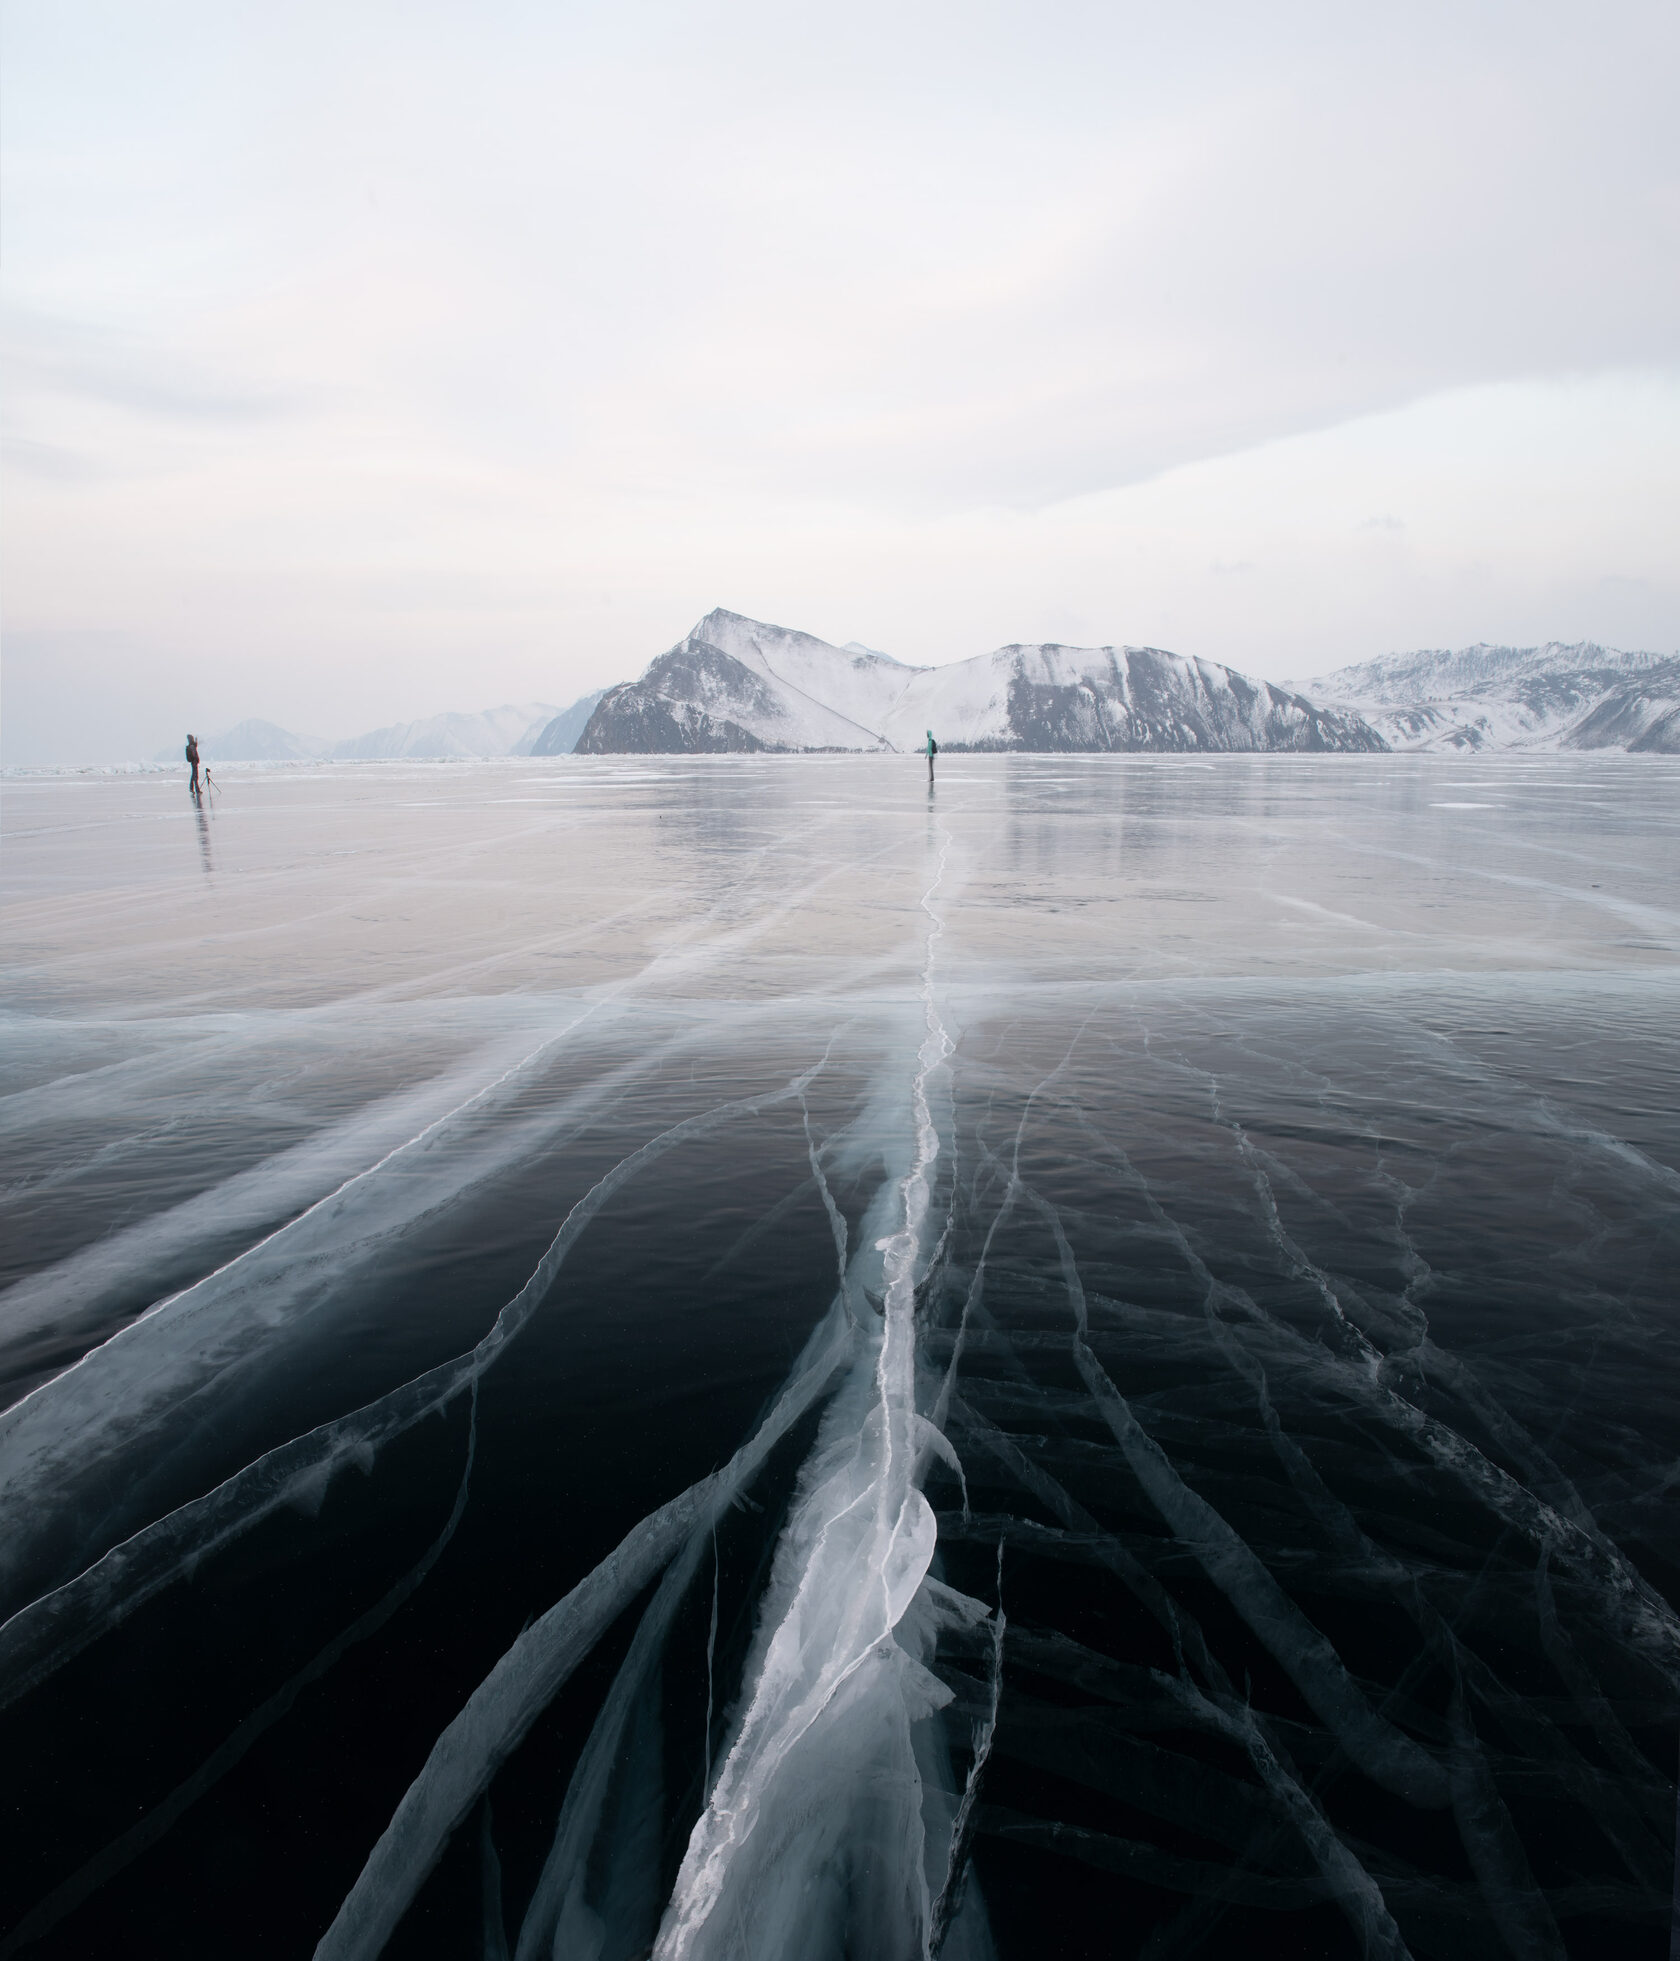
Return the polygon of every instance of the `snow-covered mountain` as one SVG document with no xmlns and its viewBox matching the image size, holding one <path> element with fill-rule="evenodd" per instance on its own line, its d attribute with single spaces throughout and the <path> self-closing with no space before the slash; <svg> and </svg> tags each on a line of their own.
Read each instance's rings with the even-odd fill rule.
<svg viewBox="0 0 1680 1961">
<path fill-rule="evenodd" d="M 334 744 L 328 753 L 337 759 L 472 758 L 527 754 L 559 711 L 553 703 L 508 704 L 476 713 L 450 712 L 416 721 L 387 726 Z"/>
<path fill-rule="evenodd" d="M 920 747 L 929 728 L 947 749 L 1048 751 L 1379 750 L 1384 742 L 1355 714 L 1325 710 L 1296 694 L 1214 663 L 1151 649 L 1012 645 L 950 666 L 915 669 L 854 643 L 844 648 L 718 609 L 648 668 L 640 680 L 606 692 L 577 743 L 578 753 L 843 750 L 909 751 Z"/>
<path fill-rule="evenodd" d="M 327 739 L 295 733 L 265 720 L 250 717 L 219 735 L 198 739 L 202 756 L 212 764 L 224 761 L 291 761 L 318 759 L 331 754 L 333 746 Z M 160 762 L 181 761 L 184 749 L 184 741 L 158 753 L 153 759 Z"/>
<path fill-rule="evenodd" d="M 1619 749 L 1633 752 L 1680 753 L 1680 657 L 1610 649 L 1591 643 L 1551 643 L 1530 649 L 1480 644 L 1459 650 L 1430 650 L 1389 656 L 1336 671 L 1303 684 L 1314 695 L 1358 715 L 1380 731 L 1392 748 L 1403 750 L 1546 750 Z"/>
<path fill-rule="evenodd" d="M 759 623 L 720 609 L 706 616 L 686 638 L 651 663 L 640 680 L 607 691 L 577 742 L 577 753 L 698 752 L 756 750 L 885 750 L 891 747 L 880 728 L 917 671 L 871 651 L 840 649 L 806 634 Z"/>
<path fill-rule="evenodd" d="M 1042 751 L 1380 751 L 1383 741 L 1356 716 L 1323 710 L 1311 700 L 1209 660 L 1187 658 L 1158 649 L 1015 644 L 952 666 L 923 670 L 916 675 L 888 719 L 885 732 L 895 748 L 916 748 L 930 727 L 942 747 Z"/>
</svg>

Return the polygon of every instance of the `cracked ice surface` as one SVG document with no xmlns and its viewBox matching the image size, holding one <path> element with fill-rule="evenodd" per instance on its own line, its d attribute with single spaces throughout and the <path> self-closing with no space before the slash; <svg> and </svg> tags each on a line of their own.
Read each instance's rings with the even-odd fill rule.
<svg viewBox="0 0 1680 1961">
<path fill-rule="evenodd" d="M 961 757 L 928 788 L 903 759 L 717 759 L 237 772 L 202 818 L 155 778 L 8 781 L 6 1076 L 0 1084 L 0 1744 L 17 1820 L 0 1951 L 806 1957 L 1076 1953 L 1665 1954 L 1672 1901 L 1680 1575 L 1674 1290 L 1680 1209 L 1680 775 L 1623 759 Z"/>
</svg>

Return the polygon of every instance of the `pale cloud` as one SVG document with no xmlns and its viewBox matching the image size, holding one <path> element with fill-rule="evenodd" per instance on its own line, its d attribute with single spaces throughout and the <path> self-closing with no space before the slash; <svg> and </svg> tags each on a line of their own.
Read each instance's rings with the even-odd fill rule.
<svg viewBox="0 0 1680 1961">
<path fill-rule="evenodd" d="M 1664 88 L 1678 50 L 1671 8 L 1047 7 L 441 7 L 14 4 L 7 13 L 10 631 L 32 649 L 121 639 L 173 724 L 257 713 L 329 730 L 512 696 L 562 697 L 633 671 L 715 602 L 936 660 L 1022 636 L 1156 641 L 1278 673 L 1426 641 L 1585 634 L 1672 646 L 1680 637 L 1672 558 L 1680 337 L 1680 175 Z"/>
</svg>

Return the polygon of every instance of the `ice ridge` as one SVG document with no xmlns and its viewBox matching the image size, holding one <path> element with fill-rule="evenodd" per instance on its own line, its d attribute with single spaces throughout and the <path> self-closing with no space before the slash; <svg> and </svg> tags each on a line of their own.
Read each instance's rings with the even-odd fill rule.
<svg viewBox="0 0 1680 1961">
<path fill-rule="evenodd" d="M 861 1917 L 879 1939 L 888 1926 L 927 1942 L 933 1909 L 924 1856 L 923 1786 L 909 1729 L 916 1717 L 946 1702 L 950 1695 L 893 1637 L 926 1577 L 936 1541 L 933 1514 L 916 1478 L 927 1426 L 916 1410 L 915 1293 L 940 1147 L 928 1086 L 953 1049 L 935 999 L 934 964 L 942 923 L 935 904 L 950 845 L 944 833 L 921 908 L 927 919 L 921 989 L 923 1030 L 910 1087 L 911 1157 L 891 1196 L 892 1213 L 868 1250 L 881 1257 L 882 1313 L 852 1376 L 829 1410 L 808 1477 L 778 1552 L 740 1724 L 692 1833 L 654 1950 L 656 1961 L 783 1955 L 814 1914 L 809 1892 L 841 1841 L 858 1837 L 877 1849 L 871 1896 L 834 1903 L 832 1912 Z"/>
</svg>

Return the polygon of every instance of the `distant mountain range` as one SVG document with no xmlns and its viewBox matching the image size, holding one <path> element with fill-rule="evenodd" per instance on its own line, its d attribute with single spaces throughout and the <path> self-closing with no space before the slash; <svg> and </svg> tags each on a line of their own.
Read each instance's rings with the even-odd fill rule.
<svg viewBox="0 0 1680 1961">
<path fill-rule="evenodd" d="M 652 662 L 640 680 L 606 691 L 576 743 L 580 754 L 763 751 L 908 751 L 920 748 L 930 728 L 942 749 L 978 751 L 1133 751 L 1382 750 L 1385 742 L 1355 713 L 1323 708 L 1295 693 L 1210 661 L 1186 658 L 1157 649 L 1018 644 L 937 669 L 907 666 L 853 642 L 844 648 L 719 609 L 706 616 L 684 640 Z"/>
<path fill-rule="evenodd" d="M 265 720 L 247 719 L 221 734 L 200 738 L 200 750 L 210 762 L 470 758 L 536 754 L 568 754 L 602 694 L 597 690 L 562 710 L 548 703 L 509 704 L 478 712 L 452 712 L 412 722 L 394 724 L 338 741 L 295 733 Z M 182 752 L 177 748 L 159 753 L 155 760 L 176 761 Z"/>
<path fill-rule="evenodd" d="M 1390 655 L 1287 686 L 1254 679 L 1219 663 L 1148 648 L 1013 644 L 945 667 L 912 667 L 854 641 L 842 647 L 719 608 L 632 682 L 583 696 L 563 710 L 538 701 L 393 725 L 330 742 L 253 719 L 200 743 L 209 762 L 748 752 L 906 752 L 920 749 L 930 728 L 942 749 L 955 751 L 1136 752 L 1607 750 L 1680 754 L 1680 656 L 1618 651 L 1589 643 L 1522 648 L 1488 645 Z"/>
<path fill-rule="evenodd" d="M 1680 657 L 1610 649 L 1591 643 L 1553 643 L 1524 649 L 1483 643 L 1457 651 L 1435 650 L 1393 655 L 1342 669 L 1302 684 L 1310 692 L 1375 727 L 1392 749 L 1413 751 L 1550 750 L 1617 750 L 1633 752 L 1680 754 Z"/>
</svg>

